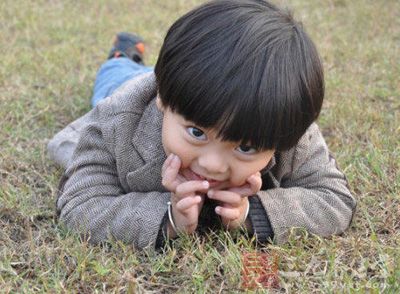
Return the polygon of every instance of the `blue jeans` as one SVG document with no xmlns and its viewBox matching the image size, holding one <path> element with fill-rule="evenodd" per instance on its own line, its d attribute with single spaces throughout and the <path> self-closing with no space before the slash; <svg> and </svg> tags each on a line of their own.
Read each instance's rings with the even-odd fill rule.
<svg viewBox="0 0 400 294">
<path fill-rule="evenodd" d="M 135 77 L 141 74 L 153 71 L 153 67 L 150 67 L 139 64 L 127 58 L 122 57 L 120 58 L 113 58 L 108 60 L 104 63 L 102 65 L 97 73 L 95 82 L 94 86 L 93 95 L 91 99 L 91 103 L 92 107 L 95 107 L 99 101 L 109 96 L 121 85 L 126 81 Z"/>
</svg>

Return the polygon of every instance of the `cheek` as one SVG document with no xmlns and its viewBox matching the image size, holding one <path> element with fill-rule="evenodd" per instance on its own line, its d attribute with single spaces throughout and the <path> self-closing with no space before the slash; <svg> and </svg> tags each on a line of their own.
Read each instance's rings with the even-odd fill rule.
<svg viewBox="0 0 400 294">
<path fill-rule="evenodd" d="M 240 186 L 246 183 L 247 178 L 252 175 L 258 172 L 266 166 L 270 160 L 270 157 L 266 158 L 263 158 L 259 160 L 252 162 L 241 162 L 237 163 L 231 178 L 232 185 L 236 186 Z"/>
<path fill-rule="evenodd" d="M 190 146 L 185 145 L 184 147 L 183 143 L 178 149 L 180 149 L 174 154 L 178 155 L 181 160 L 182 163 L 181 166 L 182 169 L 190 167 L 191 164 L 195 158 L 193 152 L 190 152 Z"/>
<path fill-rule="evenodd" d="M 170 141 L 168 137 L 168 135 L 164 128 L 163 127 L 162 134 L 162 142 L 163 148 L 167 156 L 172 153 L 174 152 L 171 150 Z"/>
<path fill-rule="evenodd" d="M 193 155 L 190 151 L 190 146 L 188 146 L 188 144 L 180 135 L 175 132 L 171 132 L 167 130 L 163 132 L 162 140 L 163 144 L 164 150 L 167 156 L 172 153 L 178 156 L 180 159 L 182 163 L 181 168 L 186 168 L 189 166 L 193 159 Z"/>
<path fill-rule="evenodd" d="M 246 181 L 248 177 L 258 171 L 256 170 L 250 166 L 244 166 L 242 165 L 241 167 L 237 167 L 234 171 L 232 175 L 231 181 L 233 186 L 240 186 L 246 183 Z"/>
</svg>

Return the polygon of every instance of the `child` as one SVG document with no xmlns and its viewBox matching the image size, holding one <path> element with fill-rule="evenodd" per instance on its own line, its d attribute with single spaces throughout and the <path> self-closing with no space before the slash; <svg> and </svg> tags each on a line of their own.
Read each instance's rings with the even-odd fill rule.
<svg viewBox="0 0 400 294">
<path fill-rule="evenodd" d="M 350 224 L 356 204 L 347 187 L 347 183 L 330 154 L 315 121 L 320 113 L 324 94 L 323 70 L 315 46 L 299 24 L 289 15 L 268 2 L 256 0 L 222 0 L 207 3 L 186 14 L 173 24 L 164 40 L 154 72 L 142 64 L 143 45 L 138 37 L 128 34 L 120 34 L 110 54 L 111 58 L 101 68 L 97 76 L 92 103 L 97 106 L 87 114 L 72 123 L 53 138 L 48 147 L 51 156 L 67 169 L 60 183 L 57 207 L 60 220 L 72 230 L 89 234 L 90 242 L 97 243 L 112 238 L 132 244 L 137 248 L 162 246 L 165 240 L 182 234 L 220 228 L 233 230 L 243 226 L 262 243 L 274 240 L 279 243 L 286 241 L 291 228 L 304 228 L 312 233 L 324 236 L 342 233 Z M 126 83 L 111 93 L 118 86 L 128 79 Z"/>
</svg>

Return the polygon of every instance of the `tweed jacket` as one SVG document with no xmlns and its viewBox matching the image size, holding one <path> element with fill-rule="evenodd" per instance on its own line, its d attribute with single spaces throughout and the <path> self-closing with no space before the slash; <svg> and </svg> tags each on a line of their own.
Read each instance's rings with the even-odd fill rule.
<svg viewBox="0 0 400 294">
<path fill-rule="evenodd" d="M 162 226 L 167 220 L 167 204 L 171 194 L 161 185 L 161 167 L 166 158 L 161 141 L 162 114 L 157 108 L 155 102 L 157 91 L 154 73 L 149 73 L 127 82 L 112 95 L 101 102 L 95 108 L 60 131 L 48 144 L 49 156 L 67 169 L 61 181 L 56 205 L 60 220 L 72 230 L 89 233 L 91 242 L 96 243 L 112 238 L 133 244 L 137 248 L 154 247 Z M 250 201 L 250 214 L 255 234 L 262 233 L 263 226 L 272 228 L 274 239 L 277 243 L 285 242 L 292 228 L 304 228 L 311 233 L 323 236 L 342 233 L 349 225 L 357 204 L 348 189 L 346 179 L 336 166 L 335 160 L 331 156 L 317 125 L 313 123 L 299 141 L 296 146 L 286 152 L 277 152 L 267 166 L 262 170 L 263 188 L 256 196 L 260 205 L 263 215 L 254 216 L 257 212 Z M 255 226 L 257 222 L 262 225 Z"/>
</svg>

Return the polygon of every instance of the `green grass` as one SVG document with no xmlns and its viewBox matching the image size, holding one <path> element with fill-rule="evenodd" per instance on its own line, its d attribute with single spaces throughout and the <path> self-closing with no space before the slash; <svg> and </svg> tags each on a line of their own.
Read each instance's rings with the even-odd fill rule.
<svg viewBox="0 0 400 294">
<path fill-rule="evenodd" d="M 202 239 L 190 238 L 179 240 L 162 255 L 151 252 L 137 252 L 122 244 L 100 247 L 91 246 L 58 226 L 54 218 L 55 194 L 61 170 L 46 158 L 45 148 L 47 140 L 65 125 L 90 109 L 89 98 L 97 68 L 104 61 L 114 33 L 123 30 L 139 32 L 147 41 L 146 63 L 154 64 L 166 30 L 178 16 L 203 1 L 141 1 L 131 0 L 39 1 L 5 0 L 0 3 L 0 51 L 2 55 L 0 69 L 0 292 L 99 292 L 240 292 L 241 255 L 245 252 L 254 252 L 254 245 L 242 238 L 234 242 L 231 237 L 222 233 Z M 400 2 L 396 0 L 328 0 L 294 0 L 280 2 L 293 8 L 296 18 L 302 21 L 316 43 L 324 62 L 326 77 L 326 98 L 319 122 L 328 144 L 348 178 L 353 192 L 358 201 L 358 210 L 351 227 L 344 235 L 323 239 L 305 234 L 293 238 L 283 246 L 269 246 L 269 252 L 279 257 L 280 290 L 288 292 L 325 292 L 329 293 L 354 292 L 398 292 L 400 285 L 400 106 Z"/>
</svg>

